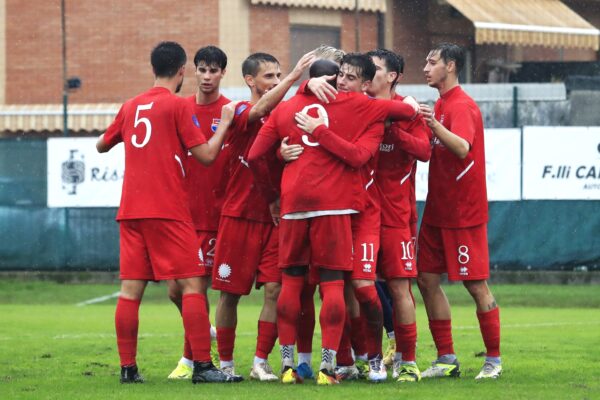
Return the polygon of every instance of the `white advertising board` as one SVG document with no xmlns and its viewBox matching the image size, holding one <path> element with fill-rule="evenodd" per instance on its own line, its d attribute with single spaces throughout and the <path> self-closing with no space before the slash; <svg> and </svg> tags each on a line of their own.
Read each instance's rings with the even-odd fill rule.
<svg viewBox="0 0 600 400">
<path fill-rule="evenodd" d="M 99 154 L 95 148 L 96 138 L 49 138 L 47 144 L 47 201 L 48 207 L 119 207 L 125 164 L 123 143 L 117 145 L 107 153 Z"/>
<path fill-rule="evenodd" d="M 600 127 L 525 127 L 523 133 L 523 200 L 549 199 L 562 200 L 600 200 Z"/>
<path fill-rule="evenodd" d="M 521 174 L 520 170 L 521 144 L 521 134 L 520 129 L 485 129 L 485 137 L 486 169 L 488 201 L 513 201 L 521 199 Z M 418 162 L 416 178 L 416 197 L 418 201 L 423 201 L 426 199 L 428 183 L 428 163 Z"/>
</svg>

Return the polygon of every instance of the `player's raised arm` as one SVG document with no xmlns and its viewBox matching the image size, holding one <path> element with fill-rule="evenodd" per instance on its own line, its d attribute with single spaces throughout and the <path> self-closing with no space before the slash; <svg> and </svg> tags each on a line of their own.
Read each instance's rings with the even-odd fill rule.
<svg viewBox="0 0 600 400">
<path fill-rule="evenodd" d="M 287 92 L 296 81 L 301 77 L 303 72 L 309 67 L 314 60 L 314 55 L 312 51 L 302 56 L 292 71 L 277 85 L 262 96 L 250 111 L 248 119 L 250 123 L 255 121 L 263 117 L 272 111 L 275 106 L 283 99 Z"/>
<path fill-rule="evenodd" d="M 216 158 L 220 152 L 224 141 L 227 135 L 227 132 L 232 122 L 237 102 L 231 102 L 223 106 L 221 116 L 220 122 L 214 135 L 205 143 L 193 147 L 189 149 L 195 159 L 205 165 L 210 165 Z"/>
<path fill-rule="evenodd" d="M 452 132 L 442 125 L 435 117 L 434 112 L 431 107 L 425 104 L 420 104 L 420 112 L 428 126 L 431 128 L 433 135 L 439 139 L 441 143 L 460 159 L 464 159 L 469 153 L 471 146 L 469 142 L 460 136 Z M 465 115 L 465 119 L 469 117 Z"/>
</svg>

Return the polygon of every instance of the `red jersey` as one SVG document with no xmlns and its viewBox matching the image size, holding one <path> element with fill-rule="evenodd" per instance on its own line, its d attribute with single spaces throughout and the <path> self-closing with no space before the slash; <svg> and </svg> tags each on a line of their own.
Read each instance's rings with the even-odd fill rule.
<svg viewBox="0 0 600 400">
<path fill-rule="evenodd" d="M 412 211 L 416 206 L 414 174 L 416 170 L 416 160 L 428 161 L 431 154 L 430 131 L 423 119 L 419 117 L 412 121 L 397 121 L 386 130 L 381 146 L 375 181 L 381 195 L 381 225 L 393 227 L 410 227 Z M 395 100 L 402 101 L 403 97 L 396 95 Z"/>
<path fill-rule="evenodd" d="M 470 145 L 470 150 L 465 158 L 461 160 L 444 146 L 436 137 L 433 141 L 433 147 L 429 170 L 428 191 L 423 219 L 423 222 L 433 226 L 445 228 L 461 228 L 479 225 L 488 222 L 488 207 L 486 187 L 483 123 L 480 111 L 474 100 L 465 93 L 459 85 L 444 94 L 435 104 L 435 116 L 448 130 L 466 140 Z"/>
<path fill-rule="evenodd" d="M 230 153 L 228 167 L 230 177 L 227 185 L 224 204 L 222 210 L 222 215 L 233 217 L 238 217 L 261 222 L 272 222 L 268 201 L 261 189 L 255 182 L 253 174 L 248 165 L 248 154 L 266 117 L 251 123 L 248 120 L 250 111 L 253 105 L 248 102 L 240 102 L 236 107 L 234 119 L 231 126 L 228 140 Z M 281 163 L 277 161 L 274 154 L 268 159 L 269 167 L 274 169 L 281 168 Z"/>
<path fill-rule="evenodd" d="M 328 129 L 322 126 L 317 128 L 311 137 L 298 128 L 294 119 L 295 113 L 303 111 L 315 116 L 318 108 L 327 115 L 327 124 L 330 130 L 352 144 L 375 122 L 381 122 L 389 116 L 408 119 L 415 113 L 409 105 L 389 100 L 376 100 L 359 93 L 340 93 L 335 100 L 327 104 L 322 104 L 313 94 L 299 94 L 277 106 L 261 130 L 250 154 L 250 159 L 253 163 L 283 138 L 289 136 L 288 144 L 303 144 L 304 152 L 299 159 L 285 166 L 281 186 L 281 215 L 298 212 L 334 210 L 362 210 L 364 191 L 358 171 L 320 146 L 317 141 L 320 131 Z"/>
<path fill-rule="evenodd" d="M 196 230 L 217 231 L 221 210 L 223 204 L 228 177 L 228 171 L 227 167 L 229 151 L 228 144 L 226 143 L 215 161 L 209 166 L 205 166 L 200 163 L 188 152 L 186 171 L 191 213 Z M 204 105 L 196 104 L 196 94 L 187 98 L 190 103 L 194 105 L 196 114 L 198 118 L 202 132 L 207 139 L 211 138 L 217 130 L 221 115 L 222 107 L 231 101 L 222 95 L 214 102 Z"/>
<path fill-rule="evenodd" d="M 120 206 L 116 220 L 153 218 L 168 219 L 191 222 L 184 164 L 188 149 L 206 142 L 193 108 L 190 102 L 171 93 L 167 88 L 155 87 L 124 103 L 113 122 L 104 134 L 104 141 L 111 146 L 123 141 L 125 149 L 125 172 Z"/>
</svg>

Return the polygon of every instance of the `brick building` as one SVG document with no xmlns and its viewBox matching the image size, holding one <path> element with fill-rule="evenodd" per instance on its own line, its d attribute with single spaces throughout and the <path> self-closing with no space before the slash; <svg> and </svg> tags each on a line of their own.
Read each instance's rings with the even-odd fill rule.
<svg viewBox="0 0 600 400">
<path fill-rule="evenodd" d="M 595 0 L 412 0 L 181 0 L 173 3 L 162 0 L 131 1 L 102 0 L 65 0 L 67 75 L 81 78 L 82 87 L 70 93 L 68 102 L 85 116 L 90 104 L 109 104 L 108 120 L 115 105 L 147 88 L 153 83 L 148 59 L 151 48 L 160 40 L 176 40 L 186 48 L 189 58 L 187 78 L 181 93 L 186 94 L 194 92 L 193 65 L 191 60 L 197 48 L 209 44 L 218 45 L 226 51 L 230 60 L 223 87 L 243 87 L 240 64 L 250 52 L 266 51 L 279 58 L 284 74 L 302 53 L 324 42 L 351 51 L 365 51 L 381 46 L 394 49 L 404 55 L 407 63 L 404 83 L 423 83 L 421 70 L 426 51 L 431 44 L 444 40 L 457 42 L 468 49 L 468 68 L 463 80 L 470 82 L 504 81 L 524 63 L 551 62 L 598 63 L 598 30 L 593 26 L 600 26 L 600 2 Z M 0 106 L 4 125 L 0 130 L 12 130 L 18 119 L 7 110 L 32 110 L 31 104 L 44 105 L 55 104 L 57 111 L 62 100 L 63 75 L 62 60 L 61 0 L 32 1 L 0 0 L 0 57 Z M 104 124 L 104 119 L 88 118 L 71 129 L 86 129 L 86 124 Z M 35 124 L 28 127 L 20 124 L 18 130 L 38 129 Z M 47 117 L 42 123 L 38 118 L 36 124 L 52 124 Z M 52 110 L 54 121 L 63 118 Z"/>
</svg>

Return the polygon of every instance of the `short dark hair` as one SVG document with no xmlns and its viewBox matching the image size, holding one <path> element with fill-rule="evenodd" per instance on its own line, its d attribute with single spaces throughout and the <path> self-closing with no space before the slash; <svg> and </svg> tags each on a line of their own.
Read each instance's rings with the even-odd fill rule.
<svg viewBox="0 0 600 400">
<path fill-rule="evenodd" d="M 458 75 L 462 70 L 464 66 L 465 62 L 465 52 L 464 48 L 458 45 L 451 43 L 444 42 L 439 44 L 432 48 L 430 52 L 439 52 L 441 58 L 446 65 L 450 61 L 454 61 L 456 68 L 456 74 Z"/>
<path fill-rule="evenodd" d="M 398 54 L 387 49 L 376 49 L 366 54 L 372 58 L 377 57 L 384 61 L 386 68 L 389 72 L 397 72 L 397 77 L 392 83 L 392 88 L 396 83 L 400 74 L 403 73 L 404 67 L 404 60 L 402 56 Z"/>
<path fill-rule="evenodd" d="M 261 64 L 268 63 L 274 63 L 279 65 L 278 60 L 273 56 L 268 53 L 254 53 L 247 57 L 244 61 L 242 65 L 242 76 L 250 75 L 254 77 L 257 75 Z"/>
<path fill-rule="evenodd" d="M 219 48 L 215 46 L 210 45 L 201 48 L 197 51 L 194 57 L 194 64 L 197 68 L 200 62 L 204 62 L 208 66 L 216 65 L 222 70 L 226 69 L 227 63 L 227 57 L 225 53 Z"/>
<path fill-rule="evenodd" d="M 360 53 L 348 53 L 343 57 L 341 65 L 343 66 L 345 64 L 355 67 L 358 76 L 364 81 L 369 81 L 373 80 L 376 72 L 376 68 L 370 56 L 366 54 Z"/>
<path fill-rule="evenodd" d="M 187 57 L 185 51 L 181 45 L 176 42 L 166 41 L 162 41 L 151 51 L 151 63 L 155 76 L 169 78 L 175 76 L 181 67 L 185 65 L 187 61 Z"/>
<path fill-rule="evenodd" d="M 336 87 L 336 77 L 339 72 L 339 65 L 335 61 L 327 59 L 318 59 L 311 64 L 309 71 L 309 77 L 312 78 L 324 76 L 333 75 L 334 77 L 331 81 L 327 81 L 333 86 Z"/>
</svg>

